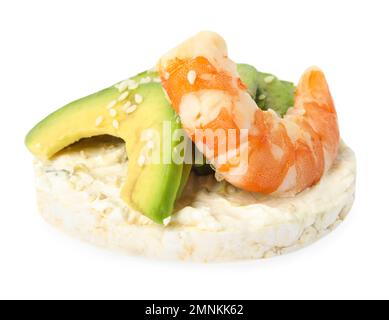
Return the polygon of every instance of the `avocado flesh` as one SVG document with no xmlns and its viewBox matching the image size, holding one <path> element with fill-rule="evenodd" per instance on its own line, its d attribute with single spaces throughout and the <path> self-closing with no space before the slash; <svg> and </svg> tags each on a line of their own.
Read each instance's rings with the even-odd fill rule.
<svg viewBox="0 0 389 320">
<path fill-rule="evenodd" d="M 237 70 L 240 77 L 243 83 L 247 86 L 247 90 L 251 96 L 251 97 L 255 99 L 258 89 L 258 73 L 257 69 L 250 65 L 246 64 L 237 64 Z"/>
<path fill-rule="evenodd" d="M 290 82 L 280 80 L 275 76 L 271 74 L 267 73 L 258 72 L 258 84 L 257 103 L 260 108 L 264 110 L 272 109 L 277 112 L 280 116 L 284 116 L 289 108 L 294 106 L 294 100 L 295 92 L 296 88 L 294 84 Z M 268 79 L 272 79 L 269 83 Z"/>
<path fill-rule="evenodd" d="M 189 179 L 192 168 L 192 164 L 186 164 L 186 162 L 183 166 L 182 172 L 182 176 L 179 188 L 177 194 L 177 200 L 181 197 L 185 189 L 187 183 Z"/>
<path fill-rule="evenodd" d="M 188 169 L 186 164 L 176 164 L 171 161 L 167 164 L 163 162 L 139 164 L 139 158 L 145 150 L 145 141 L 141 141 L 141 134 L 146 129 L 154 129 L 162 136 L 163 125 L 164 121 L 170 122 L 172 132 L 181 128 L 181 124 L 176 121 L 176 114 L 167 100 L 160 84 L 152 83 L 142 84 L 135 90 L 130 90 L 127 98 L 115 106 L 117 117 L 111 117 L 107 108 L 111 101 L 116 100 L 123 94 L 114 86 L 71 103 L 67 105 L 50 115 L 34 127 L 26 137 L 26 144 L 29 150 L 38 158 L 48 159 L 59 151 L 83 138 L 105 135 L 114 136 L 125 140 L 128 159 L 128 174 L 121 192 L 122 199 L 129 205 L 156 222 L 162 224 L 164 220 L 172 214 L 177 194 L 182 191 L 188 177 Z M 135 93 L 141 95 L 143 99 L 134 112 L 128 114 L 122 110 L 122 106 L 128 101 L 133 102 Z M 161 158 L 165 148 L 171 154 L 180 141 L 160 141 L 161 145 L 158 151 Z M 157 77 L 157 73 L 142 73 L 132 79 L 139 80 L 146 76 Z M 101 116 L 105 117 L 101 125 L 96 125 L 96 121 Z M 117 129 L 112 125 L 115 118 L 120 125 Z"/>
<path fill-rule="evenodd" d="M 238 72 L 242 80 L 246 85 L 250 94 L 255 100 L 258 106 L 263 110 L 271 109 L 277 112 L 280 116 L 284 116 L 289 108 L 293 106 L 296 86 L 291 82 L 280 80 L 275 76 L 273 74 L 261 72 L 252 66 L 247 64 L 238 64 Z"/>
</svg>

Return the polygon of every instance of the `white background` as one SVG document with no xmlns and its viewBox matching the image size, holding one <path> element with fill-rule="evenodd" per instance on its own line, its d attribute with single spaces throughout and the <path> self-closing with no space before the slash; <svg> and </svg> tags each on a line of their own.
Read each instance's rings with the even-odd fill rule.
<svg viewBox="0 0 389 320">
<path fill-rule="evenodd" d="M 389 298 L 389 177 L 388 173 L 389 103 L 388 33 L 389 25 L 387 1 L 209 1 L 36 1 L 0 1 L 0 120 L 1 139 L 0 264 L 0 298 L 126 298 L 130 299 L 167 298 L 254 298 Z M 230 56 L 235 60 L 253 64 L 260 70 L 272 72 L 283 78 L 296 81 L 305 68 L 314 64 L 325 70 L 338 109 L 342 138 L 356 151 L 358 162 L 357 199 L 349 217 L 336 231 L 317 243 L 299 252 L 271 260 L 224 264 L 196 264 L 164 262 L 129 257 L 95 248 L 68 237 L 46 225 L 36 211 L 31 155 L 22 144 L 25 134 L 41 118 L 68 102 L 103 88 L 153 65 L 161 54 L 189 36 L 203 29 L 215 30 L 224 36 L 230 48 Z"/>
</svg>

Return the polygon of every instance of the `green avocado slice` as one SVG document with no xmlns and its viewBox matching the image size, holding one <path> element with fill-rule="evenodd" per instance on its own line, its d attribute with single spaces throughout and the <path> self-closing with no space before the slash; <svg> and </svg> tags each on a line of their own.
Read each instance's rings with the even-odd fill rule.
<svg viewBox="0 0 389 320">
<path fill-rule="evenodd" d="M 295 92 L 296 88 L 294 84 L 290 82 L 280 80 L 275 76 L 271 74 L 267 73 L 258 72 L 258 88 L 257 103 L 259 107 L 265 110 L 272 109 L 277 112 L 280 116 L 284 116 L 289 108 L 294 105 L 294 100 Z"/>
<path fill-rule="evenodd" d="M 187 164 L 185 163 L 183 167 L 182 174 L 182 176 L 178 192 L 177 193 L 177 200 L 181 197 L 185 189 L 187 183 L 189 179 L 192 168 L 192 164 Z"/>
<path fill-rule="evenodd" d="M 259 107 L 264 110 L 272 109 L 277 112 L 280 116 L 284 116 L 289 108 L 293 106 L 296 87 L 293 83 L 286 81 L 280 80 L 275 76 L 269 73 L 258 72 L 257 69 L 250 65 L 246 64 L 238 64 L 237 66 L 239 75 L 248 88 L 248 91 L 255 100 Z"/>
<path fill-rule="evenodd" d="M 247 86 L 247 90 L 253 99 L 255 99 L 257 94 L 258 88 L 258 72 L 256 68 L 250 65 L 246 64 L 237 64 L 237 70 L 240 77 L 243 83 Z"/>
<path fill-rule="evenodd" d="M 110 135 L 125 140 L 128 159 L 128 174 L 121 192 L 121 197 L 125 202 L 157 223 L 162 224 L 165 219 L 171 216 L 177 196 L 182 192 L 190 171 L 190 165 L 161 161 L 147 163 L 144 158 L 147 146 L 144 135 L 146 131 L 150 133 L 158 134 L 163 137 L 164 126 L 169 124 L 171 132 L 182 127 L 177 118 L 175 112 L 166 98 L 159 81 L 154 81 L 159 75 L 154 72 L 147 72 L 138 75 L 127 82 L 123 82 L 71 103 L 48 116 L 34 127 L 28 134 L 25 141 L 27 148 L 38 158 L 49 159 L 59 151 L 83 138 L 105 135 Z M 166 155 L 173 157 L 174 149 L 180 141 L 159 139 L 159 148 L 151 150 L 153 158 L 159 156 L 161 160 Z M 133 85 L 134 81 L 142 83 L 135 90 L 125 89 L 128 84 Z"/>
</svg>

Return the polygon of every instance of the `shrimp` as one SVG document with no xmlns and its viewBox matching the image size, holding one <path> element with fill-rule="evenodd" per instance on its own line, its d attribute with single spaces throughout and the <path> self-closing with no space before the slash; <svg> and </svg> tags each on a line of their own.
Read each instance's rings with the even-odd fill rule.
<svg viewBox="0 0 389 320">
<path fill-rule="evenodd" d="M 157 65 L 167 97 L 180 117 L 185 131 L 223 178 L 236 187 L 252 192 L 283 195 L 295 194 L 316 184 L 332 165 L 337 156 L 340 140 L 337 116 L 333 101 L 323 72 L 318 67 L 311 67 L 303 74 L 296 90 L 294 106 L 290 108 L 285 116 L 281 117 L 272 110 L 262 111 L 248 93 L 237 72 L 236 64 L 228 58 L 226 42 L 218 35 L 211 32 L 202 32 L 188 40 L 162 57 Z M 219 138 L 217 146 L 225 145 L 227 150 L 220 150 L 202 136 L 195 134 L 196 130 L 225 131 L 225 138 Z M 235 147 L 230 147 L 231 131 L 241 138 L 243 131 L 247 132 L 246 136 L 237 140 Z"/>
</svg>

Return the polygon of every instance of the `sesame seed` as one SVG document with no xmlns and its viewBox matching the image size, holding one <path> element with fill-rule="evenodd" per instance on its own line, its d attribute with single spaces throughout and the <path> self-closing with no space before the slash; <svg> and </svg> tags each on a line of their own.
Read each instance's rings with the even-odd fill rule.
<svg viewBox="0 0 389 320">
<path fill-rule="evenodd" d="M 129 90 L 133 90 L 137 88 L 138 88 L 138 84 L 135 80 L 131 79 L 129 80 L 128 81 L 128 88 Z"/>
<path fill-rule="evenodd" d="M 41 147 L 41 143 L 36 143 L 35 146 L 36 148 L 40 149 Z"/>
<path fill-rule="evenodd" d="M 97 127 L 101 125 L 104 119 L 104 117 L 102 116 L 100 116 L 96 118 L 95 124 Z"/>
<path fill-rule="evenodd" d="M 165 72 L 164 74 L 164 78 L 167 80 L 168 80 L 170 76 L 169 72 Z"/>
<path fill-rule="evenodd" d="M 193 85 L 195 83 L 197 76 L 196 72 L 194 70 L 190 70 L 187 75 L 187 79 L 190 84 Z"/>
<path fill-rule="evenodd" d="M 142 167 L 145 163 L 146 161 L 146 159 L 144 155 L 140 155 L 138 159 L 138 165 Z"/>
<path fill-rule="evenodd" d="M 137 107 L 136 105 L 132 105 L 128 107 L 125 111 L 128 115 L 129 114 L 135 111 Z"/>
<path fill-rule="evenodd" d="M 116 119 L 114 120 L 113 120 L 112 124 L 115 129 L 118 129 L 119 127 L 119 123 Z"/>
<path fill-rule="evenodd" d="M 163 221 L 163 225 L 166 226 L 170 224 L 172 218 L 170 217 L 172 216 L 165 218 Z"/>
<path fill-rule="evenodd" d="M 161 79 L 159 77 L 155 77 L 154 79 L 153 77 L 153 82 L 157 83 L 161 83 Z"/>
<path fill-rule="evenodd" d="M 120 92 L 122 92 L 126 90 L 127 86 L 127 81 L 122 81 L 122 82 L 115 86 L 119 91 Z"/>
<path fill-rule="evenodd" d="M 151 82 L 152 81 L 151 77 L 145 77 L 147 78 L 143 78 L 140 80 L 140 84 L 146 84 Z"/>
<path fill-rule="evenodd" d="M 134 98 L 136 103 L 139 104 L 141 104 L 143 101 L 143 97 L 139 94 L 135 94 Z"/>
<path fill-rule="evenodd" d="M 118 112 L 114 109 L 110 109 L 109 112 L 110 116 L 112 117 L 116 117 L 117 113 Z"/>
<path fill-rule="evenodd" d="M 264 82 L 267 84 L 269 84 L 274 80 L 274 76 L 268 76 L 264 78 Z"/>
<path fill-rule="evenodd" d="M 122 109 L 124 111 L 126 111 L 130 106 L 131 108 L 131 103 L 132 102 L 128 101 L 127 102 L 123 104 Z"/>
<path fill-rule="evenodd" d="M 122 101 L 126 99 L 128 97 L 129 93 L 130 92 L 126 91 L 120 95 L 118 99 L 118 101 Z"/>
<path fill-rule="evenodd" d="M 266 99 L 266 95 L 262 94 L 259 96 L 259 100 L 265 100 Z"/>
<path fill-rule="evenodd" d="M 112 101 L 107 105 L 107 109 L 111 109 L 112 108 L 116 105 L 117 101 L 115 100 Z"/>
</svg>

